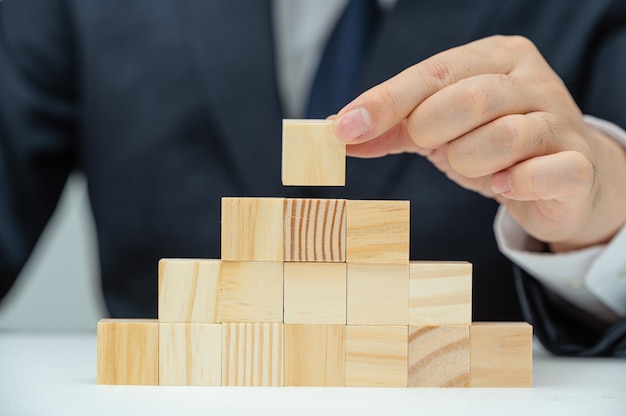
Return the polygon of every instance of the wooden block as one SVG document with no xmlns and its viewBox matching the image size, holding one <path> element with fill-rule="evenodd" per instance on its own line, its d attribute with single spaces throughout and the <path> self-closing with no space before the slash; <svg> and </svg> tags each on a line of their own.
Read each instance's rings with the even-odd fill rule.
<svg viewBox="0 0 626 416">
<path fill-rule="evenodd" d="M 284 323 L 315 324 L 346 324 L 346 263 L 284 263 Z"/>
<path fill-rule="evenodd" d="M 221 266 L 221 260 L 179 259 L 163 259 L 159 261 L 158 300 L 158 314 L 160 322 L 181 323 L 187 322 L 206 323 L 219 323 L 219 297 Z"/>
<path fill-rule="evenodd" d="M 284 242 L 285 250 L 284 257 L 285 261 L 330 262 L 345 262 L 346 256 L 346 200 L 328 199 L 298 199 L 286 198 L 284 209 Z"/>
<path fill-rule="evenodd" d="M 282 176 L 282 183 L 286 186 L 345 186 L 346 146 L 338 141 L 335 137 L 332 130 L 332 121 L 326 120 L 283 120 Z"/>
<path fill-rule="evenodd" d="M 408 326 L 352 326 L 348 325 L 346 329 L 346 386 L 376 386 L 407 387 L 408 354 Z"/>
<path fill-rule="evenodd" d="M 222 267 L 220 298 L 220 315 L 222 323 L 239 322 L 283 322 L 283 262 L 242 262 L 222 261 Z"/>
<path fill-rule="evenodd" d="M 408 325 L 409 287 L 409 265 L 395 264 L 386 265 L 382 264 L 367 264 L 347 263 L 347 324 L 352 325 Z"/>
<path fill-rule="evenodd" d="M 178 385 L 217 386 L 221 385 L 221 356 L 222 338 L 221 333 L 222 329 L 221 324 L 187 323 L 160 323 L 159 334 L 159 385 Z"/>
<path fill-rule="evenodd" d="M 347 205 L 347 234 L 346 261 L 362 263 L 368 262 L 377 263 L 396 263 L 401 264 L 409 262 L 410 229 L 410 201 L 376 201 L 348 200 Z"/>
<path fill-rule="evenodd" d="M 469 326 L 426 326 L 422 327 L 410 325 L 409 330 L 408 363 L 408 387 L 468 387 L 470 374 L 470 353 Z"/>
<path fill-rule="evenodd" d="M 428 326 L 471 325 L 472 315 L 472 264 L 467 262 L 410 262 L 409 325 Z"/>
<path fill-rule="evenodd" d="M 470 328 L 470 386 L 475 387 L 532 387 L 532 328 L 529 324 L 521 322 L 474 322 Z"/>
<path fill-rule="evenodd" d="M 284 337 L 285 347 L 285 361 L 284 368 L 285 386 L 344 386 L 345 378 L 345 345 L 346 325 L 313 325 L 285 324 L 285 333 Z"/>
<path fill-rule="evenodd" d="M 222 212 L 221 245 L 222 260 L 273 261 L 283 261 L 284 248 L 283 243 L 283 198 L 222 198 Z"/>
<path fill-rule="evenodd" d="M 97 384 L 150 385 L 158 385 L 159 323 L 153 319 L 101 319 L 97 325 Z"/>
<path fill-rule="evenodd" d="M 227 386 L 283 386 L 283 323 L 224 323 L 222 331 L 222 385 Z"/>
</svg>

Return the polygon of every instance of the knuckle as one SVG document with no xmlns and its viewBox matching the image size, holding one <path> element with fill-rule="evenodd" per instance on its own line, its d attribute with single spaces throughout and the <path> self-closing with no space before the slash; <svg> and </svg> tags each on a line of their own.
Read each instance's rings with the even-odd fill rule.
<svg viewBox="0 0 626 416">
<path fill-rule="evenodd" d="M 524 194 L 529 199 L 541 199 L 545 191 L 549 179 L 545 172 L 531 169 L 523 169 L 517 172 L 517 176 L 511 177 L 512 188 L 516 190 L 516 192 Z"/>
<path fill-rule="evenodd" d="M 526 164 L 521 168 L 516 170 L 511 179 L 512 188 L 518 193 L 531 200 L 551 199 L 558 196 L 562 198 L 570 196 L 587 195 L 593 188 L 595 181 L 595 168 L 591 161 L 582 153 L 575 151 L 566 151 L 546 156 L 550 159 L 540 160 L 535 163 Z"/>
<path fill-rule="evenodd" d="M 542 117 L 536 117 L 538 128 L 537 126 L 538 131 L 535 135 L 534 145 L 542 148 L 545 153 L 550 149 L 559 149 L 563 141 L 558 127 L 552 122 Z"/>
<path fill-rule="evenodd" d="M 563 197 L 572 197 L 589 196 L 593 189 L 595 184 L 595 180 L 596 176 L 595 167 L 589 159 L 581 152 L 571 150 L 560 153 L 564 156 L 563 161 L 562 174 L 560 180 L 563 191 L 562 194 Z"/>
<path fill-rule="evenodd" d="M 417 117 L 415 111 L 407 117 L 406 122 L 406 131 L 409 136 L 415 145 L 423 149 L 428 150 L 433 150 L 438 147 L 437 142 L 438 144 L 437 138 L 425 133 L 421 127 L 421 118 Z"/>
<path fill-rule="evenodd" d="M 496 148 L 501 148 L 503 151 L 511 153 L 516 153 L 527 150 L 525 148 L 528 143 L 525 125 L 515 118 L 509 117 L 505 117 L 498 120 L 497 123 L 493 123 L 489 126 L 492 128 L 492 134 L 490 134 L 490 144 Z"/>
<path fill-rule="evenodd" d="M 447 153 L 448 163 L 451 169 L 464 177 L 473 178 L 479 176 L 478 171 L 478 166 L 472 162 L 475 158 L 475 150 L 472 146 L 468 146 L 466 142 L 461 140 L 456 140 L 448 143 Z"/>
<path fill-rule="evenodd" d="M 397 95 L 392 93 L 389 89 L 385 88 L 377 88 L 379 89 L 373 90 L 375 95 L 373 98 L 373 102 L 378 103 L 378 105 L 383 111 L 380 112 L 383 114 L 392 114 L 396 116 L 400 115 L 402 106 Z"/>
<path fill-rule="evenodd" d="M 483 80 L 479 81 L 475 80 L 464 80 L 457 83 L 456 95 L 453 99 L 453 107 L 451 110 L 457 113 L 462 114 L 471 119 L 485 119 L 485 117 L 490 117 L 497 102 L 496 86 L 492 83 Z"/>
<path fill-rule="evenodd" d="M 520 35 L 512 35 L 510 36 L 497 36 L 497 40 L 502 48 L 518 53 L 522 52 L 531 53 L 536 53 L 537 49 L 535 45 L 531 40 L 524 36 Z"/>
<path fill-rule="evenodd" d="M 546 99 L 543 104 L 543 107 L 553 106 L 557 103 L 568 103 L 570 100 L 570 94 L 565 84 L 556 74 L 549 72 L 540 77 L 535 77 L 534 81 L 536 90 L 541 92 L 541 93 Z"/>
<path fill-rule="evenodd" d="M 438 90 L 456 82 L 455 72 L 451 66 L 452 64 L 445 60 L 428 60 L 423 63 L 425 67 L 423 73 L 424 81 L 430 84 L 435 84 L 434 87 Z"/>
<path fill-rule="evenodd" d="M 572 168 L 572 179 L 578 183 L 584 186 L 589 186 L 593 181 L 595 177 L 595 167 L 587 157 L 583 153 L 576 151 L 570 151 L 570 156 Z"/>
</svg>

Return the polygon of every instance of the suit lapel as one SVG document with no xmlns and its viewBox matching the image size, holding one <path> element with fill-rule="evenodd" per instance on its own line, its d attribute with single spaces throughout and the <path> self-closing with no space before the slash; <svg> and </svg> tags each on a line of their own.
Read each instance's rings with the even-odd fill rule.
<svg viewBox="0 0 626 416">
<path fill-rule="evenodd" d="M 269 0 L 232 1 L 228 0 L 214 1 L 189 0 L 180 2 L 183 21 L 188 27 L 190 38 L 190 54 L 199 73 L 200 93 L 204 95 L 207 106 L 207 117 L 211 117 L 214 134 L 222 138 L 217 141 L 228 165 L 233 167 L 229 175 L 238 182 L 239 192 L 247 194 L 268 195 L 280 185 L 281 107 L 276 86 L 273 35 Z M 244 174 L 253 170 L 254 174 Z"/>
</svg>

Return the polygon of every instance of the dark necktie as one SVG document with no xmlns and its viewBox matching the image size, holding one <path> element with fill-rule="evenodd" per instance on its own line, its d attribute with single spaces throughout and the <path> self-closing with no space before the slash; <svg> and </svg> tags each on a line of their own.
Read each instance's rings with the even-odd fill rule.
<svg viewBox="0 0 626 416">
<path fill-rule="evenodd" d="M 306 113 L 306 117 L 315 119 L 324 118 L 337 112 L 357 95 L 357 82 L 361 67 L 368 52 L 370 42 L 374 36 L 375 30 L 380 16 L 380 12 L 377 0 L 350 0 L 331 35 L 321 58 L 312 86 Z"/>
</svg>

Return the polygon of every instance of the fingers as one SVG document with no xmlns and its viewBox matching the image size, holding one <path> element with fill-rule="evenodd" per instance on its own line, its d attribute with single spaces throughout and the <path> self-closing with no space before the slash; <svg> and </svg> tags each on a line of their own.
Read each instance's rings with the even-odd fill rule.
<svg viewBox="0 0 626 416">
<path fill-rule="evenodd" d="M 618 214 L 604 195 L 621 193 L 623 186 L 611 186 L 611 179 L 622 175 L 606 175 L 606 163 L 595 162 L 623 152 L 599 152 L 592 133 L 582 118 L 582 114 L 563 83 L 530 41 L 519 37 L 491 37 L 443 52 L 410 68 L 359 96 L 338 113 L 333 128 L 338 139 L 348 144 L 348 155 L 364 157 L 373 157 L 402 152 L 415 152 L 423 155 L 451 179 L 462 186 L 492 198 L 507 206 L 514 217 L 527 232 L 539 239 L 559 244 L 566 249 L 604 241 L 613 234 L 623 216 L 623 208 Z M 608 226 L 602 222 L 604 217 L 612 218 Z M 606 193 L 607 187 L 619 192 Z M 624 165 L 621 159 L 614 166 Z"/>
<path fill-rule="evenodd" d="M 484 74 L 509 74 L 516 66 L 518 61 L 524 58 L 524 51 L 535 50 L 530 41 L 517 37 L 500 37 L 496 36 L 480 40 L 464 46 L 445 51 L 411 67 L 394 77 L 362 94 L 338 113 L 338 118 L 334 126 L 336 136 L 345 143 L 358 144 L 375 138 L 399 124 L 425 100 L 437 92 L 461 80 Z"/>
<path fill-rule="evenodd" d="M 553 243 L 551 247 L 555 249 L 554 243 L 558 243 L 559 250 L 568 250 L 584 247 L 601 239 L 596 236 L 605 233 L 594 219 L 598 215 L 592 215 L 598 194 L 598 183 L 594 166 L 582 153 L 575 151 L 565 151 L 531 159 L 516 165 L 507 170 L 493 175 L 491 179 L 492 190 L 497 194 L 496 199 L 508 208 L 509 212 L 526 231 L 538 240 Z"/>
<path fill-rule="evenodd" d="M 507 75 L 495 74 L 486 74 L 465 79 L 445 88 L 424 100 L 408 117 L 407 129 L 409 135 L 420 146 L 426 148 L 437 148 L 487 123 L 509 114 L 524 114 L 541 110 L 547 100 L 539 95 L 543 93 L 538 80 L 532 79 L 533 85 L 529 85 L 526 79 Z"/>
<path fill-rule="evenodd" d="M 346 152 L 348 156 L 364 158 L 370 158 L 381 157 L 389 154 L 410 153 L 415 153 L 423 156 L 427 156 L 433 151 L 430 149 L 426 149 L 419 146 L 406 134 L 406 121 L 395 126 L 380 136 L 372 140 L 358 144 L 348 144 L 346 147 Z"/>
<path fill-rule="evenodd" d="M 449 158 L 447 154 L 450 150 L 448 145 L 432 152 L 428 157 L 429 161 L 459 185 L 506 204 L 516 202 L 539 201 L 554 201 L 566 203 L 576 200 L 581 204 L 591 195 L 596 185 L 596 170 L 592 163 L 585 154 L 577 151 L 568 150 L 531 158 L 494 173 L 470 178 L 461 174 L 450 165 Z"/>
<path fill-rule="evenodd" d="M 447 154 L 449 146 L 445 145 L 431 152 L 427 157 L 430 162 L 441 171 L 450 179 L 465 188 L 479 193 L 486 197 L 497 199 L 498 195 L 492 192 L 491 187 L 491 175 L 475 178 L 470 178 L 463 175 L 458 172 L 451 167 Z"/>
<path fill-rule="evenodd" d="M 493 174 L 491 182 L 492 191 L 509 200 L 524 201 L 557 200 L 565 202 L 590 195 L 594 187 L 595 181 L 595 168 L 587 157 L 578 151 L 564 151 L 544 156 L 536 157 L 517 164 L 504 171 Z"/>
<path fill-rule="evenodd" d="M 492 126 L 479 128 L 493 120 L 508 114 L 524 114 L 538 109 L 537 103 L 546 102 L 536 97 L 535 89 L 525 87 L 522 82 L 513 82 L 510 77 L 499 75 L 484 75 L 461 81 L 428 98 L 404 120 L 373 139 L 363 142 L 349 143 L 353 146 L 350 155 L 362 157 L 374 157 L 403 152 L 418 153 L 424 155 L 464 135 L 469 131 L 468 138 L 461 143 L 474 142 L 473 138 L 486 135 L 499 138 L 492 144 L 500 148 L 516 138 L 522 142 L 527 134 L 517 137 L 515 122 L 498 121 Z M 354 117 L 361 117 L 362 107 L 343 117 L 336 128 L 343 129 L 341 124 Z M 455 148 L 470 155 L 475 152 L 460 143 Z"/>
<path fill-rule="evenodd" d="M 452 141 L 448 145 L 447 157 L 452 168 L 462 175 L 471 178 L 475 178 L 491 174 L 505 169 L 522 161 L 563 149 L 563 141 L 554 130 L 546 119 L 550 115 L 539 113 L 532 113 L 527 115 L 516 114 L 505 116 L 479 127 Z"/>
</svg>

